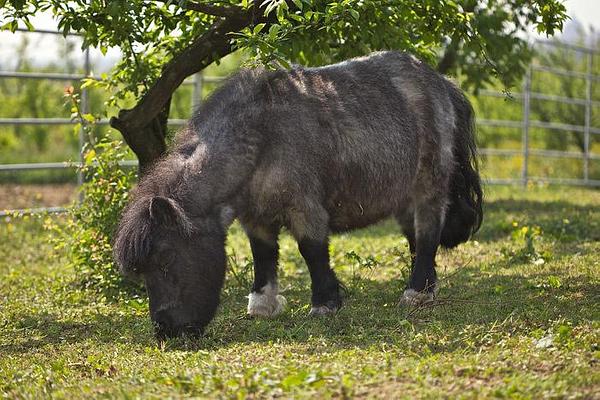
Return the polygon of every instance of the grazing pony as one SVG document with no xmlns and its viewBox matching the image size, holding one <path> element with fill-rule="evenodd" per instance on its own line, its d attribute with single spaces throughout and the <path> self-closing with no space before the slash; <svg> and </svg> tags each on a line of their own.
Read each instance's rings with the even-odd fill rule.
<svg viewBox="0 0 600 400">
<path fill-rule="evenodd" d="M 408 240 L 413 259 L 412 272 L 402 302 L 413 305 L 432 300 L 436 290 L 435 254 L 439 246 L 454 247 L 470 238 L 482 222 L 482 192 L 477 168 L 472 106 L 456 86 L 413 56 L 399 52 L 380 52 L 328 66 L 269 71 L 263 69 L 243 70 L 234 75 L 201 106 L 178 137 L 172 150 L 143 176 L 123 214 L 114 242 L 114 256 L 123 273 L 142 274 L 149 294 L 150 314 L 159 336 L 176 336 L 182 333 L 201 334 L 217 310 L 226 268 L 225 240 L 228 226 L 237 217 L 248 235 L 253 256 L 255 276 L 248 303 L 248 315 L 273 316 L 283 311 L 285 300 L 277 291 L 278 232 L 285 227 L 293 235 L 307 264 L 312 282 L 312 315 L 330 314 L 341 308 L 340 284 L 329 263 L 328 238 L 331 232 L 342 232 L 363 227 L 394 215 Z"/>
</svg>

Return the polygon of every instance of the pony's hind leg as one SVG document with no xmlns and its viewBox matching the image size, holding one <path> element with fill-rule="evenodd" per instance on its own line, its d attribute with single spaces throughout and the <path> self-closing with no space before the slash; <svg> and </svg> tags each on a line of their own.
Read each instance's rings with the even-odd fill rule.
<svg viewBox="0 0 600 400">
<path fill-rule="evenodd" d="M 247 231 L 253 256 L 254 266 L 254 281 L 251 292 L 248 297 L 248 306 L 247 311 L 248 315 L 253 316 L 269 317 L 277 315 L 284 311 L 286 304 L 286 299 L 278 293 L 277 269 L 279 248 L 277 238 L 278 234 L 278 230 L 274 229 L 262 229 L 260 235 Z"/>
<path fill-rule="evenodd" d="M 440 240 L 441 227 L 442 223 L 443 203 L 433 200 L 415 208 L 414 219 L 414 231 L 409 231 L 410 233 L 414 232 L 414 239 L 409 233 L 409 242 L 411 245 L 411 254 L 414 250 L 414 255 L 409 283 L 407 289 L 403 292 L 402 303 L 409 305 L 417 305 L 432 301 L 437 290 L 437 277 L 435 269 L 435 258 Z"/>
</svg>

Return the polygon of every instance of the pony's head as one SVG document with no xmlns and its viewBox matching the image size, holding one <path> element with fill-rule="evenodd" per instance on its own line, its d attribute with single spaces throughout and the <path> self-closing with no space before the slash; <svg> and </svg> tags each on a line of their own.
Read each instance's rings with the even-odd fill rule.
<svg viewBox="0 0 600 400">
<path fill-rule="evenodd" d="M 166 193 L 156 193 L 152 178 L 142 181 L 133 194 L 133 199 L 123 213 L 114 241 L 114 257 L 122 272 L 128 275 L 138 275 L 143 278 L 149 296 L 150 316 L 155 325 L 157 337 L 171 337 L 183 334 L 202 334 L 205 327 L 212 319 L 218 306 L 225 273 L 226 259 L 224 247 L 225 233 L 218 211 L 192 215 L 185 211 L 181 202 Z M 165 187 L 163 174 L 161 187 Z"/>
</svg>

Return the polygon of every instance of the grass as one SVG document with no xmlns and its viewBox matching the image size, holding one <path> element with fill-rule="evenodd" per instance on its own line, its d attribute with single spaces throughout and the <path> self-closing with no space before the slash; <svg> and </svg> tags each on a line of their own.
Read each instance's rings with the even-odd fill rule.
<svg viewBox="0 0 600 400">
<path fill-rule="evenodd" d="M 61 257 L 53 257 L 39 218 L 30 218 L 0 222 L 0 396 L 9 398 L 76 397 L 122 398 L 202 397 L 227 398 L 297 397 L 452 398 L 599 398 L 600 388 L 600 191 L 580 189 L 495 187 L 487 189 L 486 221 L 474 241 L 438 256 L 441 290 L 435 304 L 412 310 L 398 305 L 408 271 L 407 244 L 392 221 L 331 240 L 332 263 L 349 290 L 344 309 L 330 318 L 308 318 L 309 284 L 307 269 L 288 235 L 282 237 L 281 283 L 290 308 L 274 320 L 248 319 L 244 314 L 251 273 L 249 248 L 238 225 L 232 227 L 229 238 L 230 269 L 220 312 L 202 340 L 178 339 L 159 343 L 154 339 L 145 299 L 112 300 L 77 287 L 72 272 Z"/>
</svg>

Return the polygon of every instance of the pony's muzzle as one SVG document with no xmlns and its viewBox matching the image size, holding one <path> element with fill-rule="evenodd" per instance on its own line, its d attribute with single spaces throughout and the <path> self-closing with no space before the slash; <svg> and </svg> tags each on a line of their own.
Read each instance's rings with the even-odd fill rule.
<svg viewBox="0 0 600 400">
<path fill-rule="evenodd" d="M 179 323 L 175 321 L 171 313 L 165 310 L 157 313 L 153 316 L 153 321 L 155 329 L 155 334 L 157 338 L 161 340 L 164 339 L 186 336 L 193 337 L 199 337 L 203 335 L 205 326 L 204 324 L 191 322 L 185 323 Z"/>
</svg>

